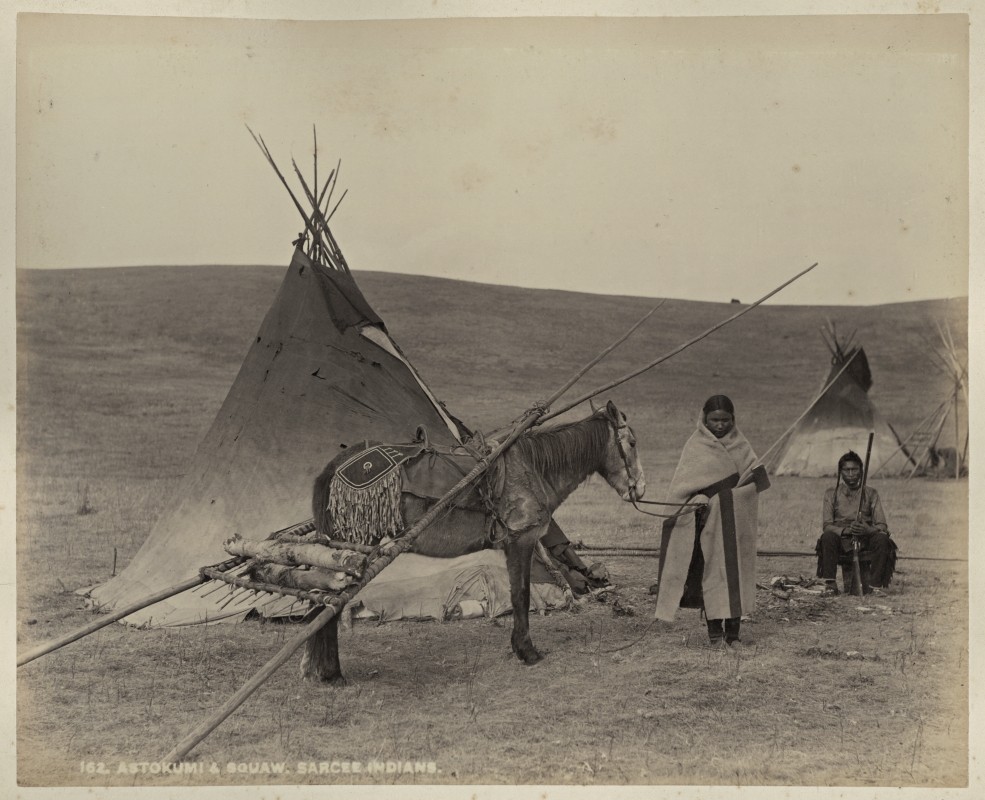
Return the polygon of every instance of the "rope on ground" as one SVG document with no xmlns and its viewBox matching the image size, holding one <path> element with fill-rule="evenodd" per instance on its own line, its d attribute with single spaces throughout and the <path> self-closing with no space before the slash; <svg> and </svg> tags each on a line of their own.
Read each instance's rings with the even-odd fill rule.
<svg viewBox="0 0 985 800">
<path fill-rule="evenodd" d="M 657 619 L 653 619 L 647 625 L 639 636 L 635 639 L 626 644 L 613 649 L 588 651 L 578 651 L 584 654 L 588 655 L 603 654 L 609 654 L 621 651 L 637 644 L 642 641 L 651 628 L 656 623 Z"/>
<path fill-rule="evenodd" d="M 582 543 L 574 544 L 575 550 L 601 555 L 635 557 L 660 557 L 660 548 L 655 548 L 612 545 L 613 546 L 590 545 Z M 757 550 L 757 557 L 816 557 L 816 552 L 810 551 Z M 955 562 L 968 563 L 968 557 L 942 557 L 908 556 L 899 555 L 898 560 Z"/>
</svg>

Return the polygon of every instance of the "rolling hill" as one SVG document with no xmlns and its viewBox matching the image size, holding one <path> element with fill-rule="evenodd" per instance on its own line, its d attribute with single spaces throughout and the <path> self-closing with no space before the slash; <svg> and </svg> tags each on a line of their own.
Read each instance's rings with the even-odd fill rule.
<svg viewBox="0 0 985 800">
<path fill-rule="evenodd" d="M 222 401 L 283 276 L 283 267 L 215 266 L 29 271 L 17 273 L 18 445 L 22 475 L 45 453 L 71 464 L 74 474 L 91 474 L 97 467 L 127 469 L 147 477 L 180 474 Z M 829 318 L 845 333 L 855 330 L 867 351 L 875 380 L 870 398 L 904 436 L 939 402 L 946 388 L 931 364 L 927 343 L 936 339 L 935 321 L 947 321 L 960 347 L 967 348 L 967 299 L 963 298 L 866 307 L 762 306 L 678 356 L 606 394 L 626 409 L 644 445 L 648 468 L 671 467 L 706 395 L 728 393 L 736 403 L 739 424 L 759 452 L 763 452 L 811 401 L 826 376 L 829 354 L 817 330 Z M 505 423 L 553 390 L 655 304 L 653 299 L 525 289 L 388 273 L 355 273 L 366 297 L 387 322 L 390 331 L 440 399 L 470 425 L 487 430 Z M 734 312 L 736 305 L 668 300 L 652 318 L 574 388 L 571 398 L 641 366 Z M 73 427 L 71 452 L 61 450 L 60 427 Z M 171 447 L 163 452 L 154 442 L 164 432 Z"/>
</svg>

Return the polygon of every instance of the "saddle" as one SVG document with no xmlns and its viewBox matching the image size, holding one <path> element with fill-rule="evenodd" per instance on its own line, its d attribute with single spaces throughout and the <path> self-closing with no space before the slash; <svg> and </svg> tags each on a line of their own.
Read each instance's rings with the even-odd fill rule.
<svg viewBox="0 0 985 800">
<path fill-rule="evenodd" d="M 348 541 L 375 544 L 384 536 L 397 537 L 404 529 L 400 500 L 404 492 L 426 500 L 436 500 L 442 497 L 478 464 L 478 454 L 466 448 L 434 445 L 429 442 L 425 431 L 418 429 L 418 441 L 405 444 L 367 444 L 349 457 L 337 468 L 331 482 L 328 506 L 337 535 Z M 486 511 L 481 483 L 462 491 L 452 504 L 456 507 L 475 511 Z"/>
</svg>

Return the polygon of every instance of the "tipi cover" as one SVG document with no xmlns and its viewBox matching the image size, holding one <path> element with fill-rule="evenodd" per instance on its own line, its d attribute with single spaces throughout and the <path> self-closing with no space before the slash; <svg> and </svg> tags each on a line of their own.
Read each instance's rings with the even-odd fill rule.
<svg viewBox="0 0 985 800">
<path fill-rule="evenodd" d="M 446 414 L 386 332 L 384 324 L 364 298 L 349 272 L 315 263 L 299 246 L 275 299 L 214 422 L 198 448 L 189 469 L 173 495 L 169 510 L 156 524 L 131 562 L 121 574 L 89 592 L 90 599 L 106 609 L 126 605 L 195 575 L 199 568 L 228 559 L 221 543 L 235 532 L 249 539 L 263 539 L 272 532 L 310 518 L 311 487 L 316 476 L 341 447 L 370 439 L 399 442 L 413 440 L 418 425 L 425 425 L 432 442 L 451 445 L 459 442 L 457 423 Z M 250 605 L 221 607 L 222 591 L 203 598 L 201 588 L 157 604 L 126 618 L 132 624 L 174 625 L 246 614 Z"/>
<path fill-rule="evenodd" d="M 198 576 L 200 568 L 228 560 L 222 544 L 236 533 L 247 540 L 260 540 L 310 519 L 313 481 L 340 449 L 369 439 L 397 443 L 413 441 L 422 425 L 433 445 L 457 445 L 469 431 L 446 412 L 388 334 L 385 325 L 360 292 L 328 224 L 328 208 L 339 174 L 333 169 L 317 196 L 294 167 L 312 211 L 305 213 L 260 136 L 252 135 L 290 195 L 306 224 L 289 269 L 222 406 L 171 499 L 170 505 L 125 570 L 111 581 L 87 591 L 90 602 L 106 610 L 127 606 Z M 364 612 L 388 616 L 494 616 L 503 611 L 502 597 L 509 592 L 503 551 L 474 553 L 458 559 L 422 559 L 409 553 L 401 556 L 358 597 Z M 233 587 L 215 579 L 133 613 L 123 620 L 132 625 L 169 626 L 240 620 L 255 609 L 264 616 L 299 614 L 308 604 L 290 596 L 235 592 Z M 545 570 L 542 591 L 532 592 L 533 608 L 566 604 L 568 595 Z M 558 547 L 576 570 L 587 571 L 557 527 Z M 315 182 L 317 188 L 317 144 L 315 140 Z"/>
<path fill-rule="evenodd" d="M 838 459 L 850 449 L 864 457 L 869 432 L 874 433 L 870 465 L 880 465 L 899 451 L 899 441 L 889 425 L 881 416 L 868 397 L 868 392 L 872 385 L 872 375 L 864 349 L 850 341 L 839 342 L 833 328 L 829 326 L 826 341 L 832 354 L 831 368 L 817 397 L 793 427 L 775 446 L 775 450 L 764 459 L 768 469 L 775 474 L 810 477 L 831 476 L 836 475 Z M 903 467 L 907 458 L 898 458 L 894 461 Z M 879 474 L 891 474 L 884 467 Z"/>
</svg>

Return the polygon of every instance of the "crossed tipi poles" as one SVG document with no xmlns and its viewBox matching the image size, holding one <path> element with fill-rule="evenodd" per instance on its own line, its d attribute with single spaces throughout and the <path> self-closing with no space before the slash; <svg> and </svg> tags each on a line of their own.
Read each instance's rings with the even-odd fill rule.
<svg viewBox="0 0 985 800">
<path fill-rule="evenodd" d="M 965 409 L 969 409 L 967 381 L 968 373 L 966 364 L 960 355 L 948 326 L 939 322 L 936 326 L 940 341 L 938 345 L 928 344 L 933 363 L 945 377 L 948 387 L 942 400 L 918 425 L 906 439 L 902 439 L 898 448 L 878 466 L 877 472 L 902 453 L 911 462 L 906 478 L 927 474 L 937 469 L 937 475 L 958 479 L 964 474 L 968 459 L 968 421 L 966 416 L 962 427 L 960 408 L 963 399 Z M 953 463 L 947 466 L 945 456 L 946 450 L 940 444 L 946 433 L 949 420 L 953 426 L 954 436 Z M 942 458 L 948 468 L 947 474 L 943 474 L 939 468 Z"/>
</svg>

